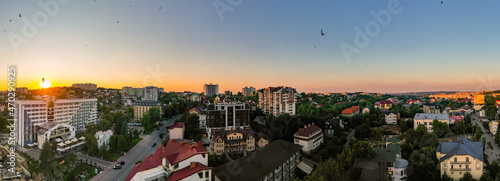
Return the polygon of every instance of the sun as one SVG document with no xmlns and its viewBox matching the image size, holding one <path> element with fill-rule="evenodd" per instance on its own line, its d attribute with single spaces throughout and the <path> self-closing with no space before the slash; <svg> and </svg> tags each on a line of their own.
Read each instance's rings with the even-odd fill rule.
<svg viewBox="0 0 500 181">
<path fill-rule="evenodd" d="M 39 83 L 40 87 L 43 88 L 49 88 L 51 86 L 51 82 L 48 80 L 46 78 L 44 84 L 41 80 Z"/>
</svg>

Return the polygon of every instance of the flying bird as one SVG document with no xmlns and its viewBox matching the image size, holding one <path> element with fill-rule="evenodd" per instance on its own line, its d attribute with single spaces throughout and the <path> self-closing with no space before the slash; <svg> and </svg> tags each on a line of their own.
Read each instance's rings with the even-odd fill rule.
<svg viewBox="0 0 500 181">
<path fill-rule="evenodd" d="M 323 32 L 321 28 L 321 34 L 323 37 L 326 33 Z"/>
<path fill-rule="evenodd" d="M 116 22 L 119 23 L 119 21 Z"/>
<path fill-rule="evenodd" d="M 22 17 L 20 12 L 19 17 Z"/>
<path fill-rule="evenodd" d="M 159 9 L 160 12 L 162 8 L 162 5 Z"/>
<path fill-rule="evenodd" d="M 316 48 L 316 46 L 313 47 Z"/>
<path fill-rule="evenodd" d="M 441 4 L 443 4 L 443 1 L 441 1 Z"/>
<path fill-rule="evenodd" d="M 10 23 L 12 20 L 9 20 Z"/>
</svg>

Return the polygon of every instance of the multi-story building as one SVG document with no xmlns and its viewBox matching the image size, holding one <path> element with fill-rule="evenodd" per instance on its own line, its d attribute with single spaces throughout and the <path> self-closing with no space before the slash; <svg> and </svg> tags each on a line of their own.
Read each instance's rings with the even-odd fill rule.
<svg viewBox="0 0 500 181">
<path fill-rule="evenodd" d="M 374 106 L 375 108 L 384 109 L 388 109 L 392 107 L 392 101 L 390 100 L 382 100 L 380 101 L 375 103 Z"/>
<path fill-rule="evenodd" d="M 96 137 L 99 150 L 101 147 L 102 146 L 106 146 L 107 149 L 109 149 L 109 144 L 110 138 L 113 134 L 112 130 L 109 130 L 105 131 L 100 131 L 96 132 L 94 136 Z"/>
<path fill-rule="evenodd" d="M 251 86 L 249 87 L 245 86 L 247 87 L 242 88 L 242 92 L 244 96 L 249 96 L 254 94 L 256 90 L 255 88 Z"/>
<path fill-rule="evenodd" d="M 84 90 L 90 90 L 94 91 L 97 90 L 97 85 L 92 83 L 76 83 L 71 85 L 73 86 L 71 87 L 76 88 L 80 88 Z"/>
<path fill-rule="evenodd" d="M 44 96 L 44 100 L 23 100 L 15 101 L 14 119 L 16 120 L 16 136 L 17 144 L 24 146 L 31 144 L 37 143 L 38 139 L 37 133 L 41 125 L 50 122 L 55 122 L 59 124 L 70 125 L 77 132 L 85 131 L 86 130 L 85 126 L 90 123 L 97 124 L 97 99 L 63 99 L 55 100 L 54 97 Z M 71 128 L 63 128 L 67 130 Z"/>
<path fill-rule="evenodd" d="M 159 101 L 141 100 L 140 100 L 133 102 L 134 114 L 134 120 L 139 121 L 142 119 L 144 113 L 148 111 L 149 109 L 154 108 L 158 108 L 160 111 L 161 113 L 161 102 Z M 157 120 L 156 120 L 154 121 L 159 121 Z"/>
<path fill-rule="evenodd" d="M 325 121 L 325 130 L 324 132 L 326 136 L 332 137 L 334 134 L 336 125 L 337 127 L 338 125 L 340 129 L 344 129 L 344 121 L 338 117 L 334 117 Z"/>
<path fill-rule="evenodd" d="M 26 87 L 16 87 L 15 92 L 18 94 L 22 94 L 20 93 L 27 94 L 28 92 L 28 88 Z"/>
<path fill-rule="evenodd" d="M 214 129 L 212 135 L 213 135 L 210 141 L 210 145 L 211 151 L 217 155 L 220 155 L 224 153 L 242 153 L 248 151 L 255 151 L 255 138 L 254 131 L 249 127 L 247 127 L 243 129 L 232 129 L 228 130 L 218 129 Z"/>
<path fill-rule="evenodd" d="M 144 87 L 144 91 L 143 92 L 144 94 L 142 100 L 144 100 L 157 101 L 158 99 L 159 94 L 159 90 L 158 87 L 150 86 L 146 86 L 148 87 Z"/>
<path fill-rule="evenodd" d="M 393 125 L 397 124 L 397 114 L 390 112 L 392 113 L 385 113 L 385 120 L 387 124 L 391 124 Z"/>
<path fill-rule="evenodd" d="M 436 119 L 441 122 L 444 123 L 450 124 L 450 121 L 449 114 L 429 114 L 417 113 L 414 118 L 414 129 L 416 129 L 417 128 L 419 124 L 424 124 L 428 131 L 428 132 L 432 132 L 432 122 Z"/>
<path fill-rule="evenodd" d="M 208 152 L 206 152 L 201 141 L 195 142 L 180 140 L 169 140 L 166 146 L 159 145 L 154 154 L 150 154 L 140 163 L 136 164 L 125 179 L 125 181 L 212 181 L 212 167 L 208 167 Z"/>
<path fill-rule="evenodd" d="M 307 153 L 314 150 L 318 147 L 323 143 L 323 134 L 322 129 L 317 126 L 313 124 L 308 124 L 310 125 L 305 125 L 304 128 L 299 128 L 297 132 L 294 135 L 294 143 L 302 146 L 302 150 Z"/>
<path fill-rule="evenodd" d="M 490 133 L 494 136 L 496 135 L 498 128 L 499 122 L 497 121 L 493 121 L 489 122 Z"/>
<path fill-rule="evenodd" d="M 204 93 L 206 96 L 210 96 L 219 95 L 219 86 L 218 84 L 214 84 L 210 83 L 211 84 L 204 84 Z"/>
<path fill-rule="evenodd" d="M 213 170 L 216 181 L 252 180 L 259 181 L 268 181 L 272 180 L 281 181 L 293 180 L 295 175 L 295 170 L 301 161 L 301 156 L 300 152 L 301 146 L 283 140 L 279 140 L 269 144 L 269 145 L 262 149 L 258 150 L 253 153 L 239 159 L 234 160 L 222 165 L 215 167 Z M 234 165 L 237 165 L 238 171 L 234 171 Z"/>
<path fill-rule="evenodd" d="M 127 87 L 123 87 L 121 93 L 123 94 L 134 95 L 132 96 L 142 97 L 144 92 L 144 88 L 137 88 Z"/>
<path fill-rule="evenodd" d="M 426 114 L 439 114 L 441 113 L 441 109 L 440 106 L 432 104 L 424 104 L 423 107 L 423 112 Z"/>
<path fill-rule="evenodd" d="M 210 104 L 207 106 L 206 113 L 207 129 L 211 129 L 207 131 L 210 132 L 212 128 L 223 128 L 227 129 L 232 128 L 250 126 L 250 106 L 245 103 L 219 103 L 217 104 Z"/>
<path fill-rule="evenodd" d="M 386 141 L 386 148 L 372 148 L 376 154 L 372 160 L 378 161 L 381 166 L 383 166 L 382 170 L 387 170 L 390 180 L 395 181 L 405 181 L 407 178 L 407 171 L 408 161 L 401 157 L 401 146 L 397 143 L 393 143 Z"/>
<path fill-rule="evenodd" d="M 483 173 L 483 166 L 484 162 L 483 153 L 483 147 L 482 142 L 472 142 L 466 138 L 460 137 L 451 142 L 442 142 L 437 148 L 436 152 L 436 156 L 439 161 L 439 167 L 441 176 L 442 175 L 446 174 L 454 180 L 461 180 L 466 172 L 470 173 L 474 179 L 479 180 Z"/>
<path fill-rule="evenodd" d="M 257 132 L 259 133 L 255 133 L 256 146 L 260 148 L 262 148 L 268 145 L 270 140 L 269 136 L 268 135 L 263 133 L 264 132 Z"/>
<path fill-rule="evenodd" d="M 185 127 L 184 123 L 174 123 L 168 127 L 169 135 L 169 139 L 184 139 L 184 135 Z"/>
<path fill-rule="evenodd" d="M 291 115 L 295 115 L 296 111 L 295 106 L 296 97 L 295 99 L 296 91 L 294 88 L 288 87 L 278 86 L 280 87 L 270 87 L 258 90 L 259 101 L 258 105 L 263 112 L 268 115 L 271 114 L 275 116 L 286 113 Z"/>
</svg>

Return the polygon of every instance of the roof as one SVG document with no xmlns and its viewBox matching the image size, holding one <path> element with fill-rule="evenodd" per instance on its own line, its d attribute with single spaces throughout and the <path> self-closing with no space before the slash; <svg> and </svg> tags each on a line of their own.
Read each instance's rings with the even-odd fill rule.
<svg viewBox="0 0 500 181">
<path fill-rule="evenodd" d="M 297 132 L 297 133 L 299 136 L 308 137 L 312 136 L 313 134 L 317 132 L 321 132 L 321 128 L 320 128 L 317 126 L 313 124 L 314 125 L 310 125 L 304 128 L 299 128 Z"/>
<path fill-rule="evenodd" d="M 256 139 L 256 140 L 260 140 L 262 138 L 266 140 L 270 140 L 269 136 L 266 134 L 262 132 L 257 132 L 259 133 L 255 133 Z"/>
<path fill-rule="evenodd" d="M 388 144 L 386 148 L 373 148 L 373 150 L 377 153 L 373 159 L 374 160 L 384 162 L 395 162 L 397 154 L 399 154 L 401 149 L 399 144 Z"/>
<path fill-rule="evenodd" d="M 299 152 L 303 147 L 283 140 L 278 140 L 271 143 L 263 149 L 255 151 L 254 153 L 238 159 L 219 166 L 214 168 L 213 171 L 214 175 L 222 181 L 236 180 L 243 181 L 260 180 L 272 172 L 295 154 Z M 234 171 L 234 165 L 238 165 L 240 169 L 245 171 L 238 173 Z"/>
<path fill-rule="evenodd" d="M 249 127 L 248 127 L 244 129 L 235 128 L 237 129 L 232 130 L 228 130 L 214 129 L 213 132 L 212 140 L 214 140 L 214 141 L 220 138 L 222 138 L 225 140 L 223 141 L 228 141 L 226 136 L 235 133 L 239 133 L 243 134 L 243 139 L 247 139 L 249 136 L 253 136 L 254 135 L 254 131 Z"/>
<path fill-rule="evenodd" d="M 405 159 L 396 158 L 395 168 L 404 168 L 408 166 L 408 161 Z"/>
<path fill-rule="evenodd" d="M 169 126 L 168 129 L 181 128 L 185 128 L 185 127 L 184 123 L 180 122 L 179 123 L 175 123 Z"/>
<path fill-rule="evenodd" d="M 169 140 L 167 146 L 159 145 L 156 150 L 154 154 L 150 154 L 146 156 L 142 163 L 136 164 L 132 170 L 126 178 L 125 181 L 128 181 L 132 179 L 136 173 L 155 168 L 162 165 L 162 159 L 165 157 L 170 164 L 175 164 L 197 154 L 207 153 L 203 147 L 201 141 L 194 143 L 189 141 L 175 140 Z"/>
<path fill-rule="evenodd" d="M 440 158 L 439 162 L 441 162 L 456 155 L 469 155 L 484 162 L 483 153 L 483 147 L 482 142 L 472 142 L 466 138 L 460 137 L 451 142 L 444 142 L 440 144 L 437 148 L 436 152 L 440 152 L 442 154 L 447 154 L 441 158 Z"/>
<path fill-rule="evenodd" d="M 447 114 L 431 114 L 417 113 L 414 118 L 415 119 L 432 119 L 445 120 L 449 120 L 449 115 Z"/>
<path fill-rule="evenodd" d="M 342 114 L 352 114 L 353 112 L 351 108 L 347 108 L 346 110 L 345 108 L 342 112 Z"/>
<path fill-rule="evenodd" d="M 387 142 L 396 143 L 400 142 L 400 140 L 396 138 L 390 138 L 385 141 Z"/>
<path fill-rule="evenodd" d="M 170 176 L 167 179 L 167 181 L 175 181 L 183 179 L 200 171 L 204 170 L 208 170 L 212 169 L 212 167 L 208 167 L 198 162 L 194 162 L 196 163 L 191 163 L 193 164 L 189 166 L 179 170 L 175 172 Z"/>
</svg>

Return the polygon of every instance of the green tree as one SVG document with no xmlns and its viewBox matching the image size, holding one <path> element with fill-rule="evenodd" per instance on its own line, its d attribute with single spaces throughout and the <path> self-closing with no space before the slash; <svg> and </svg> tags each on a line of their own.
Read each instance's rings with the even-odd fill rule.
<svg viewBox="0 0 500 181">
<path fill-rule="evenodd" d="M 99 130 L 101 131 L 105 131 L 110 129 L 112 125 L 112 123 L 108 120 L 104 118 L 100 120 L 99 121 Z"/>
<path fill-rule="evenodd" d="M 49 165 L 52 161 L 54 157 L 54 151 L 52 146 L 50 142 L 51 141 L 47 141 L 43 143 L 42 148 L 40 152 L 39 158 L 40 162 L 40 168 L 42 168 L 42 170 L 47 170 L 45 169 L 49 168 Z"/>
<path fill-rule="evenodd" d="M 356 158 L 370 158 L 374 157 L 376 153 L 373 150 L 369 142 L 367 141 L 358 141 L 352 145 L 353 155 Z"/>
<path fill-rule="evenodd" d="M 164 133 L 162 131 L 159 135 L 160 140 L 163 139 Z"/>
<path fill-rule="evenodd" d="M 450 175 L 447 175 L 446 171 L 445 174 L 441 176 L 440 181 L 452 181 L 452 179 L 448 176 Z"/>
<path fill-rule="evenodd" d="M 471 173 L 470 172 L 466 172 L 461 180 L 464 181 L 473 181 L 476 179 L 473 179 L 473 177 Z"/>
<path fill-rule="evenodd" d="M 449 127 L 447 123 L 443 123 L 435 119 L 432 123 L 432 127 L 433 133 L 437 135 L 440 138 L 444 137 L 448 134 L 450 133 Z"/>
<path fill-rule="evenodd" d="M 117 149 L 122 151 L 126 151 L 128 148 L 128 143 L 126 137 L 124 135 L 120 135 L 119 134 L 118 139 Z"/>
<path fill-rule="evenodd" d="M 476 128 L 475 140 L 478 141 L 480 141 L 483 134 L 481 129 L 478 125 Z"/>
<path fill-rule="evenodd" d="M 365 139 L 370 137 L 370 128 L 367 124 L 363 124 L 361 125 L 356 127 L 355 133 L 355 137 L 359 139 Z"/>
<path fill-rule="evenodd" d="M 460 121 L 456 122 L 458 123 L 455 123 L 454 132 L 456 134 L 464 134 L 466 131 L 466 126 L 464 122 Z"/>
</svg>

